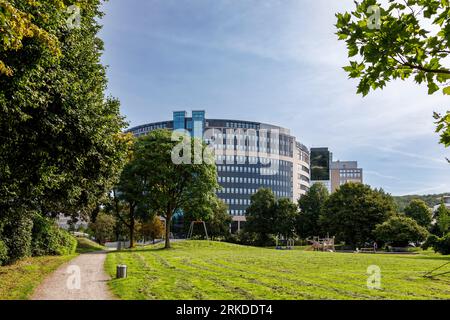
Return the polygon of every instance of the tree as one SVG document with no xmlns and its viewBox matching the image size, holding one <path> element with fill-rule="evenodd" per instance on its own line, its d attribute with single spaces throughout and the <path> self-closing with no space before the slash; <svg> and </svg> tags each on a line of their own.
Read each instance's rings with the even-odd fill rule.
<svg viewBox="0 0 450 320">
<path fill-rule="evenodd" d="M 450 230 L 450 216 L 449 211 L 443 202 L 441 202 L 441 203 L 437 210 L 436 215 L 437 219 L 436 223 L 442 235 L 443 235 L 447 234 Z"/>
<path fill-rule="evenodd" d="M 403 215 L 396 215 L 391 217 L 383 223 L 376 226 L 375 231 L 376 239 L 384 242 L 393 246 L 399 247 L 403 247 L 407 246 L 411 242 L 415 243 L 419 243 L 425 240 L 428 235 L 428 230 L 418 224 L 414 219 L 407 217 Z"/>
<path fill-rule="evenodd" d="M 298 206 L 300 210 L 296 224 L 296 228 L 297 232 L 302 238 L 306 238 L 314 236 L 318 236 L 322 234 L 322 232 L 319 224 L 319 220 L 329 195 L 328 191 L 324 185 L 320 183 L 315 183 L 317 184 L 312 185 L 308 192 L 300 198 L 298 202 Z"/>
<path fill-rule="evenodd" d="M 216 167 L 208 147 L 201 140 L 185 135 L 180 135 L 167 130 L 156 130 L 137 140 L 134 149 L 133 158 L 124 171 L 127 176 L 128 174 L 130 191 L 126 193 L 124 188 L 120 189 L 123 195 L 129 194 L 129 203 L 137 206 L 137 211 L 143 213 L 149 212 L 164 217 L 166 222 L 165 248 L 170 248 L 170 224 L 175 213 L 180 211 L 184 212 L 188 211 L 201 213 L 201 208 L 207 207 L 210 200 L 215 196 L 215 192 L 218 188 Z"/>
<path fill-rule="evenodd" d="M 223 200 L 219 199 L 216 196 L 212 203 L 212 211 L 206 223 L 208 232 L 212 239 L 220 237 L 226 237 L 230 232 L 229 228 L 232 222 L 232 218 L 228 213 L 228 207 Z"/>
<path fill-rule="evenodd" d="M 404 210 L 405 215 L 414 219 L 420 225 L 428 229 L 430 227 L 432 220 L 432 212 L 430 208 L 428 208 L 428 207 L 424 201 L 417 199 L 413 199 L 409 204 Z"/>
<path fill-rule="evenodd" d="M 447 233 L 447 234 L 440 238 L 435 235 L 430 235 L 427 240 L 422 246 L 424 250 L 426 250 L 431 247 L 433 248 L 435 252 L 438 252 L 444 255 L 449 255 L 450 253 L 450 233 Z"/>
<path fill-rule="evenodd" d="M 450 21 L 448 17 L 450 13 L 450 7 L 446 1 L 436 0 L 388 0 L 382 5 L 376 0 L 355 0 L 356 7 L 353 12 L 337 13 L 337 34 L 340 40 L 344 40 L 347 44 L 349 58 L 359 55 L 359 59 L 354 58 L 344 69 L 348 73 L 350 78 L 356 78 L 360 79 L 357 92 L 364 96 L 368 94 L 371 89 L 383 89 L 390 80 L 397 79 L 405 80 L 412 77 L 417 84 L 427 84 L 429 94 L 433 94 L 441 88 L 444 94 L 450 94 L 450 71 L 447 59 L 450 53 L 449 47 L 450 39 Z M 450 111 L 444 115 L 434 114 L 437 121 L 437 132 L 441 132 L 441 141 L 446 147 L 450 146 Z"/>
<path fill-rule="evenodd" d="M 24 1 L 23 0 L 0 1 L 0 28 L 2 35 L 0 42 L 0 107 L 2 114 L 0 118 L 0 209 L 3 219 L 14 211 L 21 217 L 38 210 L 42 215 L 55 216 L 61 212 L 73 217 L 87 216 L 107 194 L 116 181 L 125 162 L 130 136 L 120 133 L 126 125 L 119 113 L 119 101 L 105 96 L 107 81 L 104 68 L 100 60 L 104 43 L 96 36 L 100 29 L 98 19 L 102 14 L 100 10 L 100 0 L 81 2 L 82 16 L 80 27 L 75 29 L 68 28 L 65 2 L 56 0 Z"/>
<path fill-rule="evenodd" d="M 270 236 L 276 233 L 276 224 L 278 220 L 276 216 L 276 199 L 271 189 L 265 188 L 261 188 L 256 193 L 251 196 L 251 204 L 246 211 L 247 214 L 246 219 L 245 231 L 247 232 L 256 234 L 257 238 L 257 244 L 263 246 L 269 244 Z"/>
<path fill-rule="evenodd" d="M 376 226 L 387 220 L 395 211 L 395 205 L 393 199 L 380 190 L 372 190 L 369 186 L 357 183 L 348 183 L 341 186 L 336 192 L 331 195 L 327 201 L 320 220 L 323 227 L 323 231 L 335 236 L 338 241 L 344 241 L 347 245 L 360 246 L 368 242 L 373 242 L 375 239 L 373 232 Z"/>
<path fill-rule="evenodd" d="M 114 238 L 114 232 L 116 224 L 116 219 L 112 216 L 108 214 L 104 213 L 100 213 L 97 217 L 95 223 L 91 223 L 90 228 L 94 233 L 94 236 L 100 244 L 104 245 L 106 241 Z"/>
<path fill-rule="evenodd" d="M 293 238 L 295 234 L 296 221 L 298 220 L 298 209 L 297 205 L 287 198 L 282 198 L 277 201 L 275 208 L 275 215 L 277 220 L 275 226 L 276 233 L 282 236 L 286 239 Z"/>
<path fill-rule="evenodd" d="M 155 239 L 162 238 L 165 228 L 164 224 L 159 217 L 155 216 L 153 216 L 153 218 L 146 222 L 142 222 L 141 227 L 139 232 L 142 237 L 143 237 L 144 241 L 147 239 L 151 239 L 154 244 L 155 240 Z"/>
</svg>

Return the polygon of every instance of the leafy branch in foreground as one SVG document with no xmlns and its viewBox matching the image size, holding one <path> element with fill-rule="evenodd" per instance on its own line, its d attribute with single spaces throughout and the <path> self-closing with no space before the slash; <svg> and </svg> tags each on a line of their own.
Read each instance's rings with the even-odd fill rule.
<svg viewBox="0 0 450 320">
<path fill-rule="evenodd" d="M 354 58 L 349 65 L 344 67 L 350 78 L 360 78 L 357 93 L 366 96 L 371 90 L 383 89 L 390 80 L 397 79 L 405 80 L 412 77 L 417 84 L 426 84 L 430 95 L 440 90 L 446 95 L 450 95 L 450 71 L 447 59 L 450 52 L 449 46 L 450 38 L 450 6 L 448 0 L 387 0 L 383 6 L 376 0 L 355 1 L 356 7 L 354 11 L 336 14 L 337 20 L 336 28 L 339 39 L 346 41 L 349 58 Z M 450 114 L 444 115 L 434 114 L 438 125 L 437 130 L 441 135 L 441 143 L 448 147 L 450 143 Z M 376 23 L 372 23 L 374 18 Z"/>
</svg>

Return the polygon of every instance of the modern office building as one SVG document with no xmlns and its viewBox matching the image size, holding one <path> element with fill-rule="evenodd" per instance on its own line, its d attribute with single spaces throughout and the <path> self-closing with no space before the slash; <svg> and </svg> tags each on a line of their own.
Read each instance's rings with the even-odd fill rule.
<svg viewBox="0 0 450 320">
<path fill-rule="evenodd" d="M 359 168 L 357 161 L 333 161 L 331 164 L 331 192 L 334 192 L 342 185 L 349 182 L 363 183 L 363 169 Z"/>
<path fill-rule="evenodd" d="M 311 185 L 317 183 L 321 183 L 326 187 L 329 192 L 331 192 L 331 172 L 332 154 L 327 147 L 322 147 L 320 148 L 310 148 L 310 157 L 311 179 Z"/>
<path fill-rule="evenodd" d="M 309 190 L 310 182 L 310 154 L 308 148 L 299 142 L 290 134 L 290 130 L 277 126 L 258 122 L 226 119 L 206 119 L 204 111 L 192 111 L 192 116 L 188 117 L 187 111 L 175 111 L 172 120 L 147 124 L 135 127 L 127 130 L 137 136 L 144 135 L 156 129 L 183 130 L 187 131 L 194 137 L 203 138 L 214 150 L 218 173 L 218 181 L 222 188 L 218 191 L 218 195 L 229 207 L 229 212 L 233 217 L 232 231 L 241 228 L 241 222 L 245 222 L 246 209 L 250 204 L 250 198 L 259 188 L 270 188 L 277 198 L 289 198 L 296 201 Z"/>
</svg>

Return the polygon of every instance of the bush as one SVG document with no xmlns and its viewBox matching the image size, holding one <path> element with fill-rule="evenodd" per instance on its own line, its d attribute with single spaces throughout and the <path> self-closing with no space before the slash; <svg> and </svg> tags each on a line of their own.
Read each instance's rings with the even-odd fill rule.
<svg viewBox="0 0 450 320">
<path fill-rule="evenodd" d="M 1 239 L 0 242 L 0 266 L 5 265 L 8 260 L 8 250 L 5 244 Z"/>
<path fill-rule="evenodd" d="M 7 247 L 8 257 L 7 263 L 11 264 L 23 258 L 31 255 L 31 243 L 32 241 L 31 232 L 33 225 L 33 221 L 29 218 L 27 212 L 22 214 L 12 214 L 7 217 L 3 227 L 2 236 L 4 243 Z"/>
<path fill-rule="evenodd" d="M 426 250 L 430 247 L 431 247 L 435 250 L 433 251 L 440 253 L 444 255 L 449 255 L 450 253 L 450 233 L 447 233 L 444 237 L 440 238 L 434 235 L 430 235 L 427 240 L 422 247 Z"/>
<path fill-rule="evenodd" d="M 418 224 L 414 219 L 401 215 L 399 216 L 394 216 L 390 218 L 385 222 L 377 226 L 374 233 L 375 233 L 377 240 L 380 240 L 395 247 L 405 247 L 411 242 L 417 243 L 422 241 L 426 239 L 428 234 L 427 230 L 423 227 Z"/>
<path fill-rule="evenodd" d="M 34 219 L 34 223 L 32 231 L 32 256 L 57 255 L 67 255 L 72 254 L 76 251 L 77 242 L 75 238 L 71 236 L 68 232 L 60 228 L 50 219 L 37 215 Z"/>
</svg>

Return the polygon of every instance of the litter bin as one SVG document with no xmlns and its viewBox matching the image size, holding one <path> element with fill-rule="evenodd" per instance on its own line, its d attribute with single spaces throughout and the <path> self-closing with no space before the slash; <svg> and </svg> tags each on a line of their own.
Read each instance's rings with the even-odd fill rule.
<svg viewBox="0 0 450 320">
<path fill-rule="evenodd" d="M 125 265 L 117 265 L 116 272 L 116 278 L 126 278 L 127 276 L 127 266 Z"/>
</svg>

